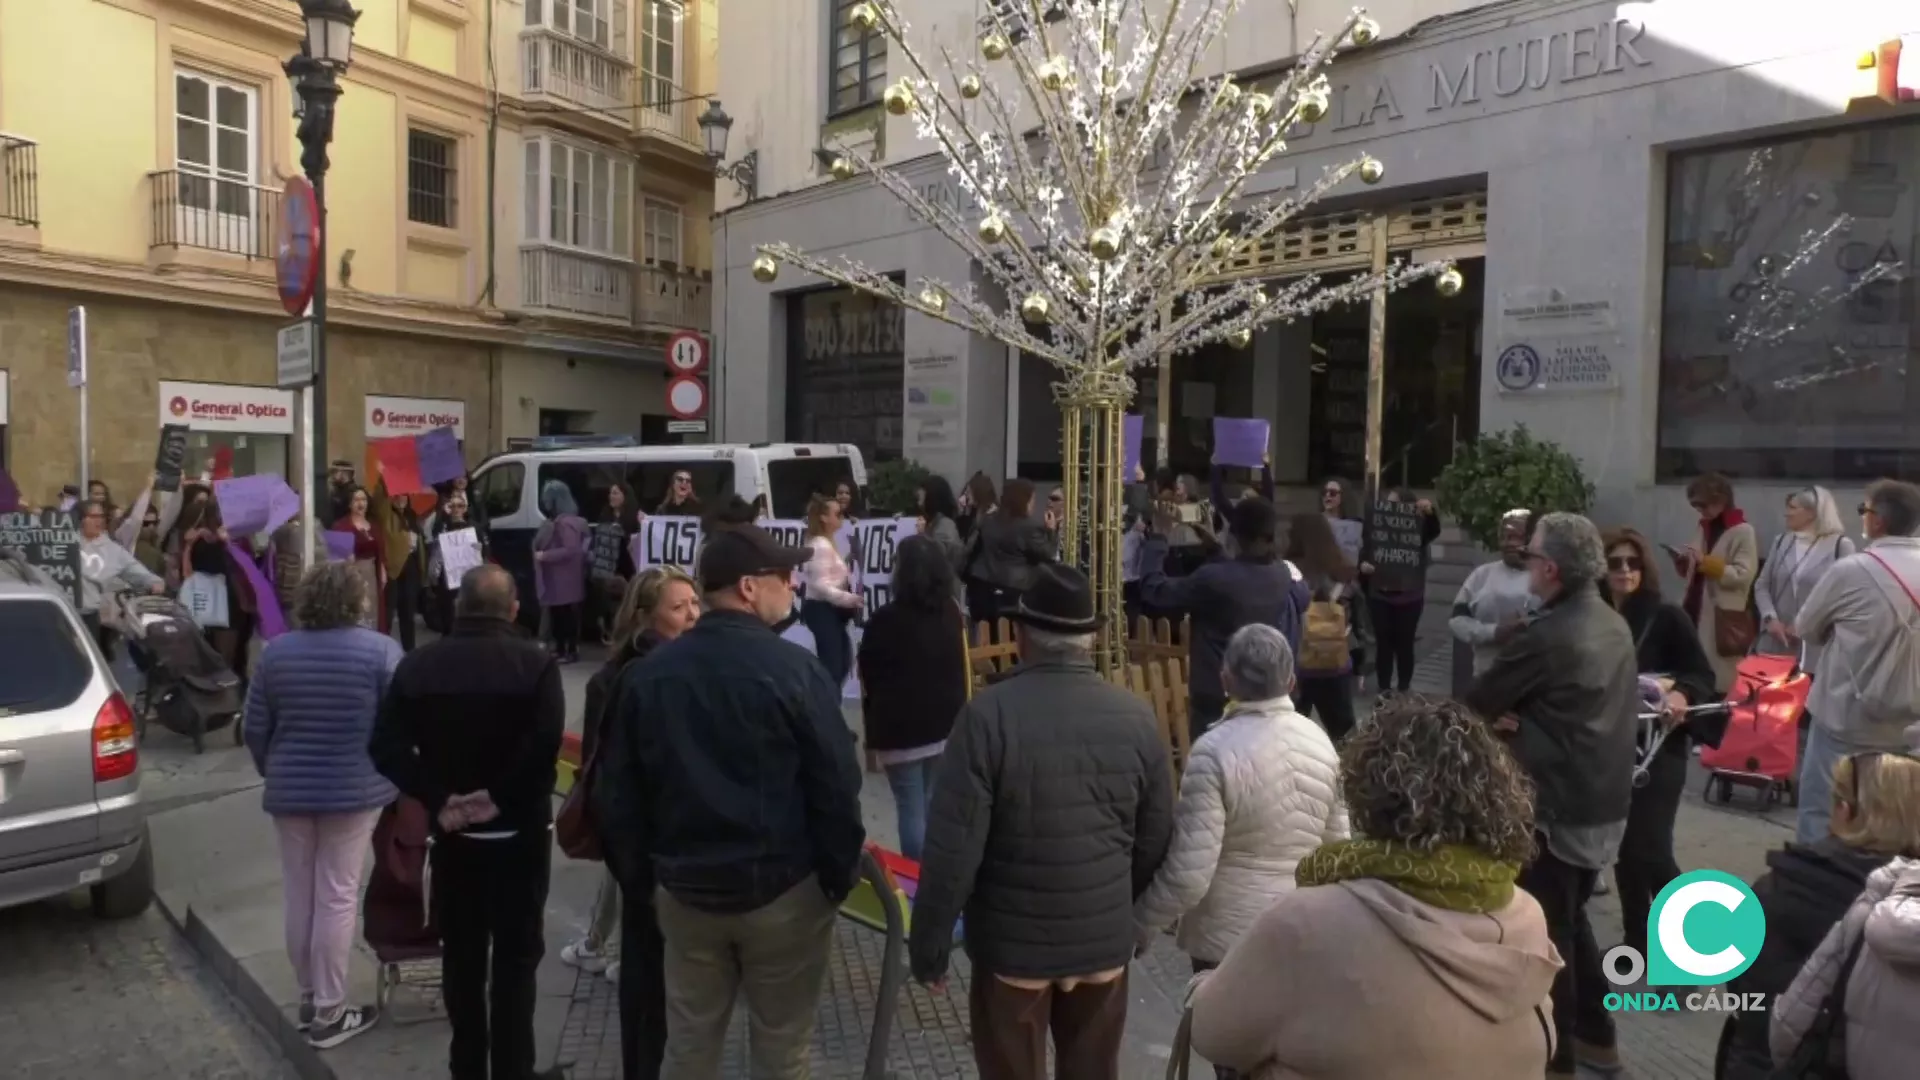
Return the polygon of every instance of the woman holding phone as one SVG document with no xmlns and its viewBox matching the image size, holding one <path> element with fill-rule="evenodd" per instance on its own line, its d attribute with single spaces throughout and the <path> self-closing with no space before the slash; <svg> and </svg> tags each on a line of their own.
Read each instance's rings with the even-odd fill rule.
<svg viewBox="0 0 1920 1080">
<path fill-rule="evenodd" d="M 1737 663 L 1755 643 L 1758 627 L 1748 605 L 1758 569 L 1759 557 L 1756 531 L 1735 503 L 1733 488 L 1726 477 L 1714 473 L 1695 478 L 1687 487 L 1687 500 L 1699 517 L 1699 536 L 1695 541 L 1678 548 L 1663 544 L 1686 588 L 1683 609 L 1693 622 L 1716 675 L 1716 690 L 1724 694 L 1733 684 Z"/>
</svg>

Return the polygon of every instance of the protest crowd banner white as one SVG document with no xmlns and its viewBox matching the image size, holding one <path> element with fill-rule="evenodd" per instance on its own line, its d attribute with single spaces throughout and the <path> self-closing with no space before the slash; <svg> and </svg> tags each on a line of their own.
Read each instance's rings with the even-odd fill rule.
<svg viewBox="0 0 1920 1080">
<path fill-rule="evenodd" d="M 464 573 L 481 565 L 483 560 L 476 530 L 472 527 L 444 532 L 439 538 L 440 555 L 447 587 L 454 590 L 459 590 Z"/>
<path fill-rule="evenodd" d="M 848 562 L 851 582 L 865 598 L 864 612 L 871 613 L 891 600 L 891 580 L 898 541 L 915 534 L 918 525 L 913 518 L 876 518 L 845 525 L 836 538 L 839 549 Z M 701 537 L 701 524 L 695 517 L 651 516 L 641 522 L 629 545 L 636 573 L 655 566 L 673 566 L 693 574 Z M 759 526 L 782 544 L 797 547 L 805 545 L 806 525 L 804 521 L 760 521 Z M 783 636 L 813 651 L 812 635 L 803 624 L 795 622 Z M 849 674 L 842 696 L 857 700 L 860 695 L 857 672 Z M 856 654 L 864 628 L 859 621 L 849 628 Z M 800 586 L 801 574 L 796 571 L 795 586 Z M 803 599 L 797 588 L 796 605 Z"/>
</svg>

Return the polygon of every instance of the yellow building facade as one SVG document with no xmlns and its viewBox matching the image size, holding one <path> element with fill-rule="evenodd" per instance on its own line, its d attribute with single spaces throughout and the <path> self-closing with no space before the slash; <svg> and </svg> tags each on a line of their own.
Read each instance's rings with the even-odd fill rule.
<svg viewBox="0 0 1920 1080">
<path fill-rule="evenodd" d="M 660 438 L 665 429 L 663 343 L 677 329 L 707 330 L 713 178 L 695 121 L 716 66 L 714 0 L 353 0 L 360 12 L 326 174 L 329 300 L 328 455 L 360 460 L 366 439 L 452 418 L 473 461 L 515 437 L 575 431 Z M 87 308 L 91 475 L 128 494 L 145 482 L 161 422 L 189 422 L 199 449 L 232 448 L 239 471 L 295 473 L 292 398 L 275 388 L 275 333 L 290 322 L 274 290 L 274 258 L 285 181 L 300 172 L 294 95 L 281 66 L 303 37 L 297 0 L 0 0 L 0 461 L 30 499 L 44 499 L 79 475 L 79 396 L 66 384 L 69 310 Z"/>
</svg>

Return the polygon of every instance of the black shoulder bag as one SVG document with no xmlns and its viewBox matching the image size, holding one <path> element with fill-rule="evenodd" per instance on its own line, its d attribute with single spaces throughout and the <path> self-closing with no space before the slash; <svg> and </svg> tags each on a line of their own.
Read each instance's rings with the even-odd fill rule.
<svg viewBox="0 0 1920 1080">
<path fill-rule="evenodd" d="M 1847 986 L 1864 944 L 1864 923 L 1859 935 L 1850 947 L 1833 986 L 1801 1041 L 1787 1062 L 1773 1071 L 1770 1080 L 1849 1080 L 1846 1044 L 1846 1002 Z"/>
</svg>

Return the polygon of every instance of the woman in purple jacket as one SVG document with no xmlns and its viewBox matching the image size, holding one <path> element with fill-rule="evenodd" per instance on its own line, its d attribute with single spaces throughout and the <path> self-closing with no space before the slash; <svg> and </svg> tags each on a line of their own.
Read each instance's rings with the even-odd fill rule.
<svg viewBox="0 0 1920 1080">
<path fill-rule="evenodd" d="M 573 494 L 562 480 L 549 480 L 541 487 L 539 506 L 549 520 L 540 527 L 533 544 L 535 562 L 537 599 L 549 618 L 549 630 L 554 652 L 562 665 L 578 662 L 582 604 L 584 599 L 590 528 L 580 515 Z"/>
</svg>

